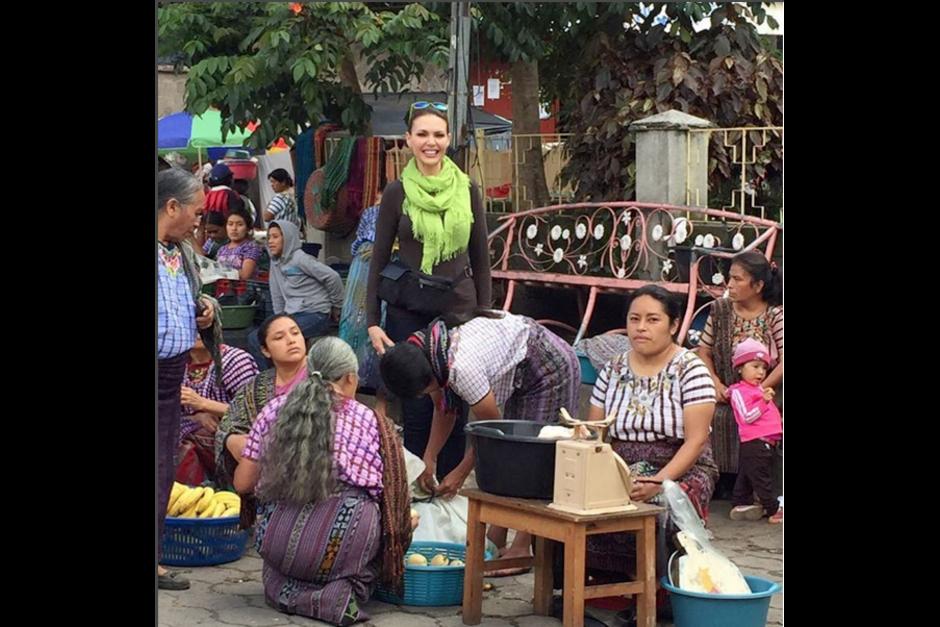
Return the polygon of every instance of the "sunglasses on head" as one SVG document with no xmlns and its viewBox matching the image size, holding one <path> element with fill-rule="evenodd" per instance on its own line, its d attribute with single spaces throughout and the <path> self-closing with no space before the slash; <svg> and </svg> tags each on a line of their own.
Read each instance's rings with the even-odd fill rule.
<svg viewBox="0 0 940 627">
<path fill-rule="evenodd" d="M 423 101 L 418 101 L 411 104 L 408 113 L 408 120 L 409 124 L 415 111 L 424 110 L 422 109 L 432 108 L 439 112 L 446 114 L 448 110 L 446 103 Z"/>
</svg>

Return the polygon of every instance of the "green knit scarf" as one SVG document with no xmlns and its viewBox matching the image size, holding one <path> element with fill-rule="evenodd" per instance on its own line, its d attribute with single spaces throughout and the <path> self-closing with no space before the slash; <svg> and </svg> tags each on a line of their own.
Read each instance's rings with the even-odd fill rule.
<svg viewBox="0 0 940 627">
<path fill-rule="evenodd" d="M 420 270 L 427 274 L 432 274 L 433 267 L 440 262 L 453 258 L 468 247 L 473 219 L 471 207 L 469 177 L 459 169 L 449 157 L 444 156 L 440 173 L 433 176 L 425 176 L 418 169 L 413 157 L 404 168 L 401 178 L 405 194 L 402 208 L 405 214 L 411 219 L 415 238 L 423 244 L 423 250 Z"/>
</svg>

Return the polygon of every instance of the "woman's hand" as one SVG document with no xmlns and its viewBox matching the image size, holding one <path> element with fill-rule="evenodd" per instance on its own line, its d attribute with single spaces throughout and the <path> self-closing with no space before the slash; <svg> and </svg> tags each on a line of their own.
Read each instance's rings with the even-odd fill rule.
<svg viewBox="0 0 940 627">
<path fill-rule="evenodd" d="M 198 329 L 204 329 L 212 326 L 214 318 L 214 308 L 212 303 L 205 299 L 200 299 L 200 302 L 206 307 L 202 314 L 196 318 L 196 322 Z"/>
<path fill-rule="evenodd" d="M 418 478 L 418 482 L 422 489 L 429 494 L 435 494 L 437 486 L 436 471 L 436 460 L 424 460 L 426 468 Z"/>
<path fill-rule="evenodd" d="M 220 418 L 208 412 L 198 412 L 188 417 L 196 422 L 209 434 L 214 435 L 217 430 Z"/>
<path fill-rule="evenodd" d="M 769 402 L 773 400 L 775 396 L 775 390 L 772 388 L 763 388 L 763 400 Z"/>
<path fill-rule="evenodd" d="M 658 483 L 644 482 L 642 478 L 635 478 L 633 484 L 630 494 L 631 500 L 636 501 L 645 502 L 662 493 L 662 485 Z"/>
<path fill-rule="evenodd" d="M 368 327 L 368 334 L 373 347 L 379 355 L 384 355 L 386 346 L 390 347 L 394 346 L 394 342 L 388 337 L 383 329 L 378 325 Z"/>
<path fill-rule="evenodd" d="M 190 407 L 194 410 L 198 412 L 204 409 L 204 402 L 206 399 L 187 386 L 181 386 L 181 403 Z"/>
<path fill-rule="evenodd" d="M 445 477 L 438 486 L 435 494 L 444 498 L 450 498 L 455 496 L 462 487 L 469 473 L 463 471 L 459 466 L 445 476 Z"/>
<path fill-rule="evenodd" d="M 728 399 L 727 386 L 722 383 L 721 381 L 715 380 L 716 396 L 716 401 L 720 403 L 728 403 Z"/>
</svg>

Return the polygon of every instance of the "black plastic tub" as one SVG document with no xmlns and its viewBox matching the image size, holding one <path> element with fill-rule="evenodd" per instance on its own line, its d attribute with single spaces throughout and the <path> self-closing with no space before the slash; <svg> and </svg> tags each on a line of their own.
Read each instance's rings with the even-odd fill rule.
<svg viewBox="0 0 940 627">
<path fill-rule="evenodd" d="M 465 426 L 465 431 L 472 439 L 475 450 L 477 484 L 482 491 L 504 496 L 551 500 L 553 496 L 556 441 L 536 437 L 544 424 L 535 422 L 514 420 L 473 421 Z"/>
</svg>

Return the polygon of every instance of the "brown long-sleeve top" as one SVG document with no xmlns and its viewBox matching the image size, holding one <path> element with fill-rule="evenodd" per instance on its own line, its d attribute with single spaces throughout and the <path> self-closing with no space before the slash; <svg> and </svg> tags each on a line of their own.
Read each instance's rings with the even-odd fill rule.
<svg viewBox="0 0 940 627">
<path fill-rule="evenodd" d="M 370 264 L 367 291 L 367 326 L 379 325 L 381 308 L 378 296 L 379 275 L 390 261 L 392 246 L 397 236 L 401 261 L 417 271 L 420 267 L 424 245 L 414 237 L 411 220 L 402 210 L 404 191 L 401 181 L 396 181 L 389 184 L 384 190 L 377 220 L 372 260 Z M 471 204 L 473 223 L 467 249 L 455 256 L 434 266 L 432 275 L 456 279 L 469 264 L 473 279 L 460 281 L 455 288 L 456 297 L 453 312 L 460 313 L 472 311 L 475 307 L 491 307 L 491 283 L 486 221 L 480 192 L 475 184 L 471 184 Z"/>
</svg>

